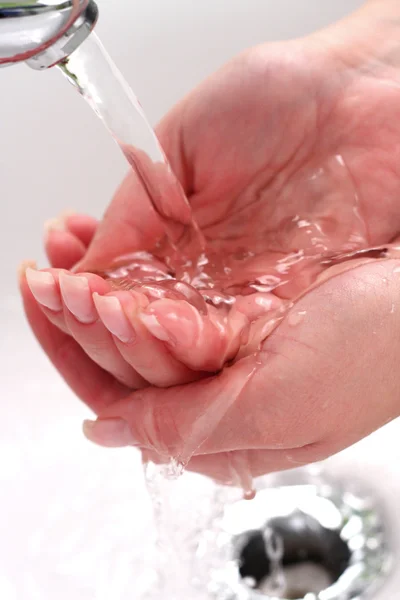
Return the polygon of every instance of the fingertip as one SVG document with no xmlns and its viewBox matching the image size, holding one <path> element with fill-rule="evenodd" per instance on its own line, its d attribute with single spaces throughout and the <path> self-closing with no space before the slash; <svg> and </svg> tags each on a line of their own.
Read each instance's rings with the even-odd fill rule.
<svg viewBox="0 0 400 600">
<path fill-rule="evenodd" d="M 74 234 L 67 230 L 57 230 L 53 229 L 48 231 L 45 235 L 44 242 L 45 251 L 51 265 L 58 268 L 70 269 L 83 258 L 86 250 L 85 246 Z"/>
<path fill-rule="evenodd" d="M 204 328 L 203 319 L 197 310 L 186 301 L 180 301 L 165 299 L 152 303 L 145 311 L 140 313 L 139 318 L 151 334 L 160 340 L 190 348 L 196 345 L 201 335 Z"/>
<path fill-rule="evenodd" d="M 69 311 L 75 316 L 78 321 L 84 324 L 91 324 L 96 321 L 97 315 L 92 299 L 92 296 L 88 280 L 84 275 L 72 275 L 62 271 L 59 278 L 61 294 L 64 302 Z"/>
<path fill-rule="evenodd" d="M 86 438 L 94 444 L 109 448 L 120 448 L 130 446 L 136 446 L 129 424 L 124 419 L 118 418 L 110 418 L 108 419 L 98 419 L 97 421 L 87 420 L 83 421 L 83 432 Z"/>
<path fill-rule="evenodd" d="M 143 312 L 139 313 L 138 317 L 141 322 L 146 328 L 149 333 L 159 340 L 166 342 L 170 342 L 171 338 L 168 332 L 160 323 L 155 314 L 150 314 Z"/>
<path fill-rule="evenodd" d="M 45 240 L 47 240 L 50 234 L 55 231 L 60 232 L 65 232 L 66 230 L 65 219 L 61 217 L 50 219 L 46 221 L 45 222 L 43 226 L 44 232 L 44 236 Z"/>
<path fill-rule="evenodd" d="M 44 307 L 56 312 L 62 311 L 62 304 L 57 284 L 53 274 L 47 271 L 40 271 L 28 266 L 25 271 L 25 275 L 28 286 L 32 294 L 37 302 Z"/>
<path fill-rule="evenodd" d="M 120 301 L 116 296 L 110 295 L 103 296 L 97 293 L 93 293 L 93 300 L 98 314 L 103 324 L 109 332 L 122 342 L 125 343 L 133 343 L 136 338 L 135 332 L 129 320 L 124 311 Z"/>
<path fill-rule="evenodd" d="M 27 260 L 20 263 L 17 268 L 17 274 L 18 280 L 21 284 L 23 282 L 22 281 L 26 280 L 26 271 L 29 269 L 36 270 L 37 268 L 37 262 L 32 260 Z"/>
</svg>

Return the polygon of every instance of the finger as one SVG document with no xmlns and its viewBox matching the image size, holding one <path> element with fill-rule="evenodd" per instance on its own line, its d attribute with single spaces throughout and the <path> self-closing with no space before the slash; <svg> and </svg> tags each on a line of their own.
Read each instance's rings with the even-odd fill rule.
<svg viewBox="0 0 400 600">
<path fill-rule="evenodd" d="M 43 313 L 51 323 L 65 333 L 70 333 L 65 320 L 62 301 L 59 284 L 59 275 L 61 271 L 58 269 L 47 269 L 40 271 L 34 268 L 28 267 L 25 272 L 25 277 L 29 288 L 39 307 Z"/>
<path fill-rule="evenodd" d="M 101 420 L 91 425 L 89 437 L 92 441 L 101 445 L 116 447 L 130 445 L 138 445 L 142 448 L 155 451 L 167 457 L 173 456 L 185 463 L 196 453 L 216 451 L 216 446 L 221 447 L 238 443 L 234 439 L 229 440 L 223 437 L 226 430 L 233 429 L 234 423 L 228 426 L 228 421 L 237 417 L 235 405 L 238 400 L 244 409 L 246 388 L 254 372 L 255 366 L 255 357 L 250 357 L 223 371 L 220 375 L 184 385 L 163 390 L 152 388 L 135 393 L 113 409 L 101 415 Z M 120 438 L 121 422 L 125 423 L 123 437 Z M 241 425 L 246 425 L 241 415 Z"/>
<path fill-rule="evenodd" d="M 31 292 L 26 280 L 25 274 L 23 269 L 20 276 L 20 287 L 26 315 L 34 334 L 49 358 L 66 382 L 82 401 L 86 403 L 96 414 L 100 413 L 112 402 L 120 400 L 128 394 L 128 390 L 120 384 L 110 375 L 94 364 L 77 343 L 70 337 L 51 324 L 41 310 Z"/>
<path fill-rule="evenodd" d="M 285 302 L 271 294 L 260 293 L 247 296 L 238 296 L 233 305 L 220 306 L 206 303 L 200 293 L 194 306 L 194 298 L 190 296 L 181 282 L 175 290 L 175 297 L 168 297 L 154 300 L 139 313 L 139 318 L 152 335 L 165 343 L 171 354 L 184 364 L 196 371 L 219 372 L 227 362 L 255 353 L 262 342 L 283 318 Z"/>
<path fill-rule="evenodd" d="M 51 265 L 58 268 L 66 269 L 70 269 L 84 256 L 85 250 L 85 246 L 74 236 L 70 232 L 64 231 L 52 231 L 47 236 L 45 242 L 45 248 L 46 254 Z"/>
<path fill-rule="evenodd" d="M 67 230 L 79 240 L 80 240 L 86 249 L 92 241 L 99 224 L 98 219 L 88 215 L 72 213 L 65 216 L 65 225 Z"/>
<path fill-rule="evenodd" d="M 199 374 L 195 373 L 175 358 L 166 347 L 165 343 L 151 335 L 138 317 L 143 307 L 149 303 L 145 295 L 134 291 L 121 291 L 103 296 L 94 294 L 94 300 L 98 313 L 103 324 L 113 335 L 115 343 L 124 359 L 146 380 L 151 384 L 160 387 L 168 387 L 189 382 L 199 378 Z"/>
<path fill-rule="evenodd" d="M 73 275 L 60 271 L 59 280 L 64 319 L 68 330 L 89 357 L 98 365 L 110 373 L 117 379 L 132 389 L 139 389 L 146 386 L 146 382 L 124 359 L 118 350 L 110 333 L 99 318 L 92 297 L 93 293 L 108 293 L 111 285 L 98 276 L 88 273 L 81 273 L 77 275 Z"/>
<path fill-rule="evenodd" d="M 51 269 L 44 271 L 38 271 L 28 268 L 26 274 L 28 284 L 31 291 L 43 312 L 52 324 L 65 333 L 72 335 L 94 362 L 113 375 L 120 381 L 132 389 L 139 389 L 146 384 L 143 380 L 124 360 L 116 348 L 111 336 L 99 320 L 92 301 L 92 291 L 109 292 L 109 285 L 102 279 L 94 275 L 88 274 L 87 278 L 70 275 L 66 272 L 56 269 Z M 60 286 L 64 280 L 64 287 Z M 93 291 L 89 289 L 91 284 Z"/>
<path fill-rule="evenodd" d="M 211 454 L 236 450 L 285 449 L 308 447 L 328 441 L 337 452 L 365 436 L 399 413 L 397 354 L 400 335 L 400 307 L 396 302 L 400 295 L 400 278 L 396 270 L 398 263 L 389 260 L 366 264 L 325 281 L 310 294 L 303 297 L 292 310 L 303 314 L 295 323 L 288 318 L 267 339 L 260 354 L 240 361 L 217 376 L 198 382 L 165 390 L 148 389 L 136 393 L 105 411 L 91 432 L 91 440 L 101 443 L 101 428 L 113 429 L 113 419 L 121 419 L 126 423 L 133 442 L 164 455 L 187 458 L 195 454 Z"/>
<path fill-rule="evenodd" d="M 202 315 L 193 305 L 183 300 L 162 299 L 152 303 L 139 314 L 140 320 L 150 334 L 167 346 L 171 355 L 195 371 L 218 372 L 227 361 L 232 359 L 237 353 L 242 340 L 242 334 L 249 324 L 247 318 L 237 310 L 229 319 L 224 312 L 210 306 L 206 315 Z"/>
<path fill-rule="evenodd" d="M 66 269 L 72 268 L 78 261 L 82 259 L 94 235 L 97 225 L 97 220 L 85 215 L 65 215 L 50 221 L 45 224 L 45 248 L 50 264 L 54 267 Z"/>
</svg>

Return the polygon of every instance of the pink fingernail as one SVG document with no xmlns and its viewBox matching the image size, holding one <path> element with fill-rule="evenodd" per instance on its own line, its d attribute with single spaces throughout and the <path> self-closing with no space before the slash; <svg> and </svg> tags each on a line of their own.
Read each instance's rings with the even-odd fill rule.
<svg viewBox="0 0 400 600">
<path fill-rule="evenodd" d="M 62 214 L 55 218 L 47 220 L 44 224 L 45 237 L 48 237 L 51 232 L 58 231 L 67 231 L 67 226 L 66 222 L 68 218 L 76 215 L 77 214 L 75 210 L 70 209 L 63 212 Z"/>
<path fill-rule="evenodd" d="M 63 218 L 57 218 L 55 219 L 51 219 L 45 222 L 44 225 L 44 237 L 46 241 L 52 232 L 62 231 L 66 231 L 65 222 Z"/>
<path fill-rule="evenodd" d="M 32 293 L 37 302 L 53 311 L 58 312 L 62 310 L 62 304 L 58 289 L 53 275 L 49 272 L 38 271 L 28 267 L 26 270 L 26 274 L 27 282 Z"/>
<path fill-rule="evenodd" d="M 35 261 L 29 260 L 25 260 L 19 264 L 17 269 L 18 279 L 20 280 L 26 276 L 26 273 L 28 269 L 35 271 L 37 270 L 37 265 Z"/>
<path fill-rule="evenodd" d="M 157 318 L 154 314 L 140 313 L 139 316 L 140 321 L 144 324 L 147 330 L 155 337 L 161 341 L 167 342 L 171 341 L 171 337 L 167 331 L 160 323 Z"/>
<path fill-rule="evenodd" d="M 65 274 L 66 273 L 60 273 L 60 288 L 63 299 L 69 311 L 75 316 L 77 320 L 84 324 L 90 324 L 96 322 L 97 316 L 94 305 L 92 300 L 92 296 L 88 281 L 85 277 Z"/>
<path fill-rule="evenodd" d="M 103 323 L 108 330 L 123 343 L 132 343 L 136 338 L 135 332 L 132 326 L 124 312 L 120 302 L 118 298 L 114 296 L 101 296 L 94 292 L 93 297 L 94 303 L 100 318 Z"/>
<path fill-rule="evenodd" d="M 156 309 L 151 307 L 148 311 L 142 312 L 139 316 L 142 322 L 153 336 L 160 340 L 187 347 L 188 348 L 195 346 L 203 328 L 203 324 L 200 316 L 197 310 L 186 302 L 178 302 L 167 300 L 160 302 Z"/>
<path fill-rule="evenodd" d="M 83 424 L 83 430 L 86 437 L 89 441 L 102 446 L 112 448 L 120 448 L 130 446 L 136 446 L 136 444 L 129 426 L 127 422 L 119 418 L 111 418 L 94 421 L 86 420 Z"/>
</svg>

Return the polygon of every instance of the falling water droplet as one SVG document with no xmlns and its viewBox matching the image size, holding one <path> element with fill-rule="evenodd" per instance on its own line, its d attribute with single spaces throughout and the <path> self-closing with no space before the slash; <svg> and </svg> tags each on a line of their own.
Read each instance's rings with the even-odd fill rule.
<svg viewBox="0 0 400 600">
<path fill-rule="evenodd" d="M 246 500 L 254 500 L 256 496 L 256 492 L 254 489 L 250 489 L 248 490 L 244 490 L 243 497 Z"/>
<path fill-rule="evenodd" d="M 274 531 L 268 526 L 263 533 L 266 552 L 271 564 L 271 570 L 269 578 L 269 593 L 270 593 L 279 598 L 285 590 L 286 585 L 286 581 L 282 563 L 284 555 L 284 548 L 283 539 Z"/>
<path fill-rule="evenodd" d="M 257 585 L 257 583 L 255 579 L 251 577 L 247 577 L 243 579 L 243 584 L 252 589 L 255 589 Z"/>
</svg>

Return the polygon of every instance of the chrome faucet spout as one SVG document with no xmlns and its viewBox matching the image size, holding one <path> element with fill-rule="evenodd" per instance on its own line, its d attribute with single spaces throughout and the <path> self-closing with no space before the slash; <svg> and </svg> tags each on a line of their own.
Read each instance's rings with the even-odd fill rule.
<svg viewBox="0 0 400 600">
<path fill-rule="evenodd" d="M 94 0 L 21 0 L 12 2 L 0 0 L 0 67 L 21 62 L 25 62 L 34 69 L 46 69 L 57 64 L 66 58 L 79 47 L 92 31 L 98 19 L 99 12 L 98 7 Z"/>
</svg>

